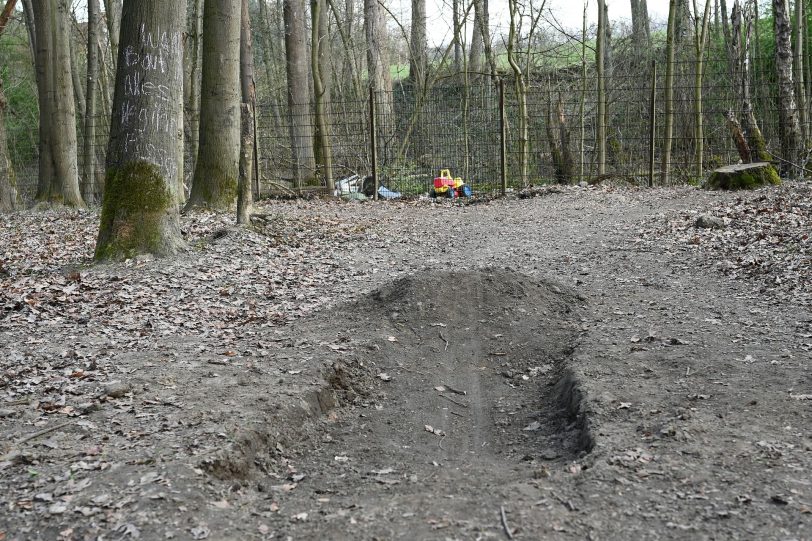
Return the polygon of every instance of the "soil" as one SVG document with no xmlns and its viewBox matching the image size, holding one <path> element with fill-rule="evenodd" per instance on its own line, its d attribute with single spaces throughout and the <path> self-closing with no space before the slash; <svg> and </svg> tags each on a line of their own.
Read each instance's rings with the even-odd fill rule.
<svg viewBox="0 0 812 541">
<path fill-rule="evenodd" d="M 690 189 L 550 188 L 531 192 L 538 197 L 471 202 L 264 202 L 252 229 L 234 229 L 231 216 L 197 213 L 182 219 L 190 251 L 169 261 L 143 257 L 117 265 L 91 264 L 98 215 L 68 211 L 0 216 L 0 431 L 0 540 L 114 539 L 812 539 L 812 259 L 809 248 L 812 190 L 808 184 L 791 184 L 751 192 L 719 193 Z"/>
</svg>

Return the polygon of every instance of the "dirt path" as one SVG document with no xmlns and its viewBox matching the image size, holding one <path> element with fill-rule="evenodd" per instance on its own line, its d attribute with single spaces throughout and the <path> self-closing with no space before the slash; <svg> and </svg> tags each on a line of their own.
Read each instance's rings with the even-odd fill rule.
<svg viewBox="0 0 812 541">
<path fill-rule="evenodd" d="M 326 283 L 309 283 L 305 294 L 305 316 L 286 326 L 254 318 L 234 329 L 226 346 L 201 320 L 202 331 L 112 345 L 94 329 L 82 338 L 70 323 L 58 332 L 87 348 L 107 348 L 102 366 L 130 386 L 120 397 L 96 397 L 71 426 L 3 450 L 0 486 L 5 494 L 0 529 L 8 539 L 162 538 L 181 539 L 608 539 L 812 539 L 812 443 L 810 357 L 812 330 L 808 282 L 795 283 L 762 261 L 756 272 L 718 245 L 739 226 L 738 217 L 721 232 L 693 229 L 695 214 L 727 208 L 767 208 L 761 194 L 709 194 L 690 189 L 650 191 L 569 190 L 525 201 L 499 201 L 465 207 L 411 205 L 271 205 L 267 210 L 291 220 L 318 220 L 353 232 L 326 252 L 300 249 L 325 267 Z M 209 250 L 237 256 L 239 268 L 263 274 L 274 262 L 261 259 L 263 238 L 235 232 Z M 39 406 L 0 419 L 13 441 L 55 423 Z M 157 286 L 154 280 L 138 280 L 160 266 L 149 260 L 136 269 L 88 269 L 84 283 L 117 272 L 136 296 Z M 178 262 L 174 271 L 194 275 L 211 264 L 203 256 Z M 242 298 L 243 292 L 223 274 L 212 297 Z M 809 189 L 790 186 L 776 196 L 808 206 Z M 66 394 L 77 412 L 101 382 Z M 191 318 L 156 307 L 151 324 L 160 330 L 165 318 Z M 23 339 L 12 323 L 0 331 L 11 345 Z M 37 374 L 55 383 L 68 364 Z M 285 312 L 280 290 L 264 309 Z M 29 382 L 31 401 L 53 393 Z M 6 373 L 9 389 L 31 380 Z M 6 346 L 7 362 L 22 348 Z M 35 326 L 31 339 L 47 331 Z M 313 315 L 315 306 L 334 305 Z M 286 280 L 270 276 L 281 289 Z"/>
</svg>

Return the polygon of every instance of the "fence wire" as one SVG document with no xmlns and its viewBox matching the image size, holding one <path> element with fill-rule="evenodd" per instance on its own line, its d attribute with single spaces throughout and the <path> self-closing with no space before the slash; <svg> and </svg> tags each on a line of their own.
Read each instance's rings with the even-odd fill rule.
<svg viewBox="0 0 812 541">
<path fill-rule="evenodd" d="M 664 68 L 659 61 L 656 81 L 651 60 L 626 60 L 624 65 L 614 65 L 605 78 L 607 108 L 605 174 L 599 176 L 598 157 L 597 79 L 592 67 L 576 63 L 563 68 L 538 69 L 526 86 L 526 119 L 522 119 L 520 101 L 514 79 L 503 74 L 504 94 L 500 99 L 499 77 L 478 76 L 466 81 L 452 77 L 423 91 L 401 80 L 392 91 L 374 93 L 376 130 L 373 135 L 370 97 L 334 100 L 327 109 L 334 178 L 377 176 L 381 185 L 407 196 L 430 193 L 433 177 L 446 168 L 479 193 L 498 193 L 503 174 L 509 189 L 554 182 L 578 183 L 616 177 L 633 184 L 646 184 L 651 166 L 649 147 L 654 128 L 654 185 L 659 184 L 665 138 Z M 739 156 L 725 116 L 729 112 L 741 120 L 742 104 L 725 62 L 705 62 L 701 87 L 703 135 L 702 165 L 697 164 L 696 62 L 682 60 L 675 65 L 673 134 L 669 184 L 699 181 L 711 169 L 739 161 Z M 268 101 L 257 104 L 260 189 L 262 196 L 290 189 L 324 189 L 323 175 L 318 175 L 314 147 L 315 117 L 310 106 L 293 113 Z M 751 103 L 769 151 L 780 158 L 778 100 L 772 58 L 756 58 L 752 64 L 760 69 L 751 74 Z M 9 137 L 10 154 L 23 198 L 31 201 L 37 185 L 37 157 L 15 149 L 16 137 Z M 102 171 L 108 138 L 109 116 L 99 118 L 91 154 Z M 82 124 L 78 122 L 78 147 L 80 171 L 84 162 Z M 195 157 L 187 152 L 185 179 L 189 185 Z M 377 148 L 377 172 L 372 169 L 372 140 Z M 807 141 L 812 130 L 807 118 L 801 127 Z M 503 143 L 506 150 L 506 168 L 502 171 L 501 152 Z M 654 89 L 654 116 L 650 115 L 652 85 Z M 27 141 L 35 137 L 36 126 L 25 135 Z M 806 156 L 806 145 L 795 153 Z M 502 101 L 505 121 L 502 141 Z M 523 129 L 528 135 L 522 151 Z"/>
</svg>

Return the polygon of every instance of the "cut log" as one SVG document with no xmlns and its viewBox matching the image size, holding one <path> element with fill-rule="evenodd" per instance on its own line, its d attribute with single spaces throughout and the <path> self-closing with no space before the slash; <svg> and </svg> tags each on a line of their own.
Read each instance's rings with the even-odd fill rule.
<svg viewBox="0 0 812 541">
<path fill-rule="evenodd" d="M 757 162 L 725 166 L 714 170 L 708 178 L 704 188 L 715 190 L 729 190 L 752 189 L 767 185 L 780 185 L 780 178 L 775 168 L 769 162 Z"/>
</svg>

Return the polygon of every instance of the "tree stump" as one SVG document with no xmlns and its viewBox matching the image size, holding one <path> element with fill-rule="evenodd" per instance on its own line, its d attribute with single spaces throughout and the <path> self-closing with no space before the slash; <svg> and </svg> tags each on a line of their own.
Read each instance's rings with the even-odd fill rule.
<svg viewBox="0 0 812 541">
<path fill-rule="evenodd" d="M 727 166 L 716 169 L 709 176 L 705 184 L 705 188 L 715 190 L 729 190 L 752 189 L 768 185 L 778 185 L 781 181 L 775 168 L 769 162 L 754 162 Z"/>
</svg>

